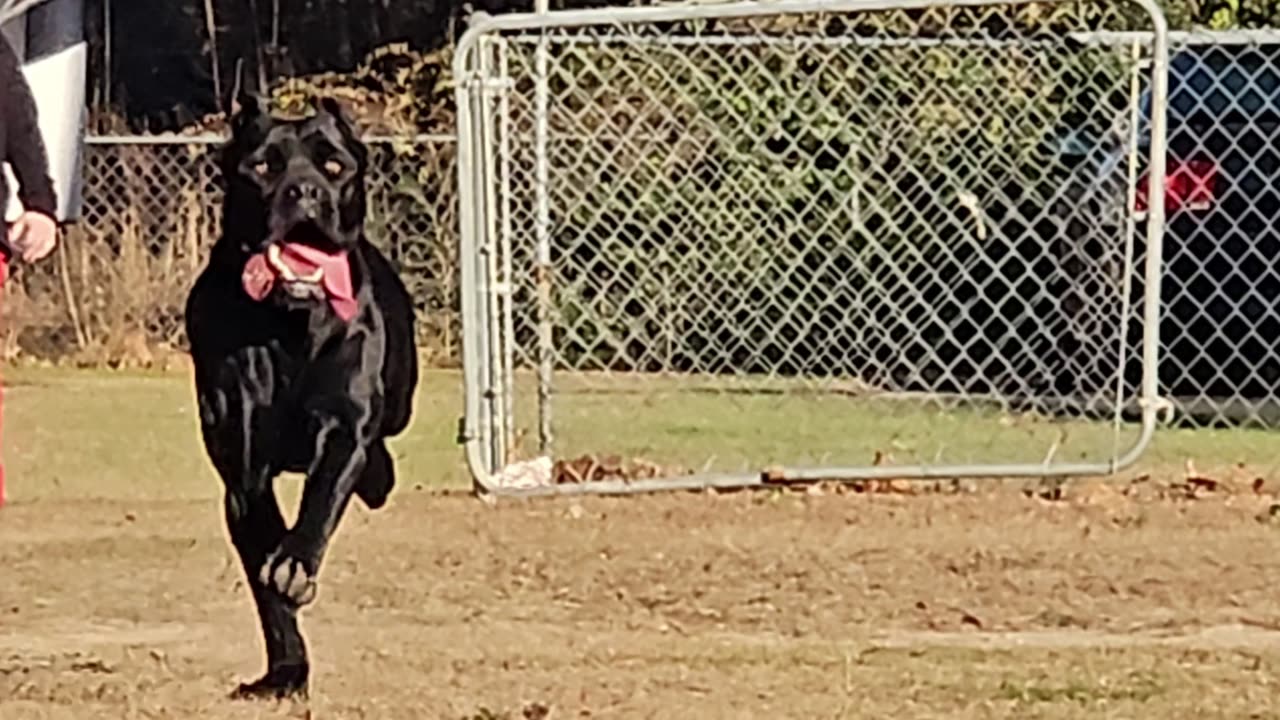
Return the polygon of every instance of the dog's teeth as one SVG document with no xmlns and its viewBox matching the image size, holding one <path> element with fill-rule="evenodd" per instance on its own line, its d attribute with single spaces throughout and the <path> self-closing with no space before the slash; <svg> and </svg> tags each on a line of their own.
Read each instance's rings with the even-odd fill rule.
<svg viewBox="0 0 1280 720">
<path fill-rule="evenodd" d="M 285 281 L 292 282 L 297 280 L 296 274 L 283 260 L 281 250 L 279 246 L 275 244 L 270 244 L 267 249 L 267 259 Z"/>
</svg>

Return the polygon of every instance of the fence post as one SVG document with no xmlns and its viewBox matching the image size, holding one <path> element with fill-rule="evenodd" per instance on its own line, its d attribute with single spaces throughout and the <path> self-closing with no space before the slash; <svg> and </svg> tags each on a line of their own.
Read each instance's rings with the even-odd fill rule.
<svg viewBox="0 0 1280 720">
<path fill-rule="evenodd" d="M 553 433 L 551 402 L 552 366 L 554 355 L 551 310 L 552 264 L 550 246 L 550 214 L 548 136 L 549 80 L 548 76 L 549 48 L 546 28 L 541 28 L 536 50 L 535 69 L 535 196 L 536 214 L 535 221 L 536 245 L 535 276 L 537 303 L 538 367 L 538 400 L 540 453 L 548 456 L 552 451 L 554 438 Z M 542 16 L 549 14 L 549 0 L 535 0 L 535 13 Z"/>
</svg>

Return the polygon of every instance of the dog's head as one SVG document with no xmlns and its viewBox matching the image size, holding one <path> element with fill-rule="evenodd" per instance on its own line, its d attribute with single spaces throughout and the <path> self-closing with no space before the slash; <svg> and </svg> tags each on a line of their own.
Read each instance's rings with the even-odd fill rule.
<svg viewBox="0 0 1280 720">
<path fill-rule="evenodd" d="M 222 155 L 222 169 L 226 184 L 226 220 L 231 238 L 246 255 L 264 251 L 272 244 L 300 244 L 328 252 L 353 249 L 361 236 L 365 211 L 365 176 L 367 153 L 345 111 L 337 101 L 327 98 L 314 103 L 315 114 L 302 120 L 272 118 L 263 99 L 252 93 L 243 93 L 238 100 L 240 107 L 231 120 L 232 135 Z"/>
<path fill-rule="evenodd" d="M 365 148 L 342 107 L 332 98 L 315 102 L 313 115 L 302 119 L 272 118 L 263 99 L 250 91 L 238 97 L 239 109 L 232 117 L 232 134 L 221 158 L 226 191 L 223 216 L 224 228 L 217 261 L 239 270 L 246 294 L 259 301 L 272 296 L 291 306 L 326 299 L 340 318 L 350 319 L 356 311 L 355 287 L 359 284 L 358 268 L 352 266 L 353 251 L 361 240 L 366 206 L 364 181 L 367 159 Z"/>
</svg>

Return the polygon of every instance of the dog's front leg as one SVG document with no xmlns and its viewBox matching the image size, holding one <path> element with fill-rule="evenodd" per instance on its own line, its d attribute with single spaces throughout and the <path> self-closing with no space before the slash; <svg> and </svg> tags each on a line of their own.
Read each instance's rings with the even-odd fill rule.
<svg viewBox="0 0 1280 720">
<path fill-rule="evenodd" d="M 323 415 L 321 419 L 316 441 L 317 453 L 307 474 L 297 520 L 293 529 L 287 533 L 276 550 L 268 558 L 261 571 L 262 581 L 300 605 L 312 602 L 316 593 L 316 577 L 330 540 L 348 504 L 367 461 L 367 434 L 363 432 L 358 421 L 337 415 Z"/>
<path fill-rule="evenodd" d="M 309 665 L 306 646 L 298 626 L 297 605 L 261 581 L 257 572 L 268 556 L 286 534 L 286 526 L 274 492 L 269 484 L 265 487 L 251 489 L 229 488 L 224 500 L 226 519 L 233 543 L 249 576 L 249 584 L 258 613 L 267 651 L 268 666 L 266 674 L 259 680 L 241 685 L 235 694 L 238 698 L 279 697 L 306 693 L 309 679 Z"/>
<path fill-rule="evenodd" d="M 278 697 L 302 693 L 307 691 L 309 667 L 305 643 L 297 624 L 297 607 L 258 579 L 258 570 L 288 531 L 272 485 L 273 473 L 271 458 L 276 442 L 276 426 L 269 409 L 275 383 L 269 353 L 256 347 L 227 360 L 219 378 L 207 378 L 201 386 L 200 403 L 202 430 L 207 450 L 225 485 L 224 513 L 231 540 L 246 572 L 265 640 L 268 664 L 267 673 L 259 680 L 239 686 L 236 697 Z"/>
</svg>

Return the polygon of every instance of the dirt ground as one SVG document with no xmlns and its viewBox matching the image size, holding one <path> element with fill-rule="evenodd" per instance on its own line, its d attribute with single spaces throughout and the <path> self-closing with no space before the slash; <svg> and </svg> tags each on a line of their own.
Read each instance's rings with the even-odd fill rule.
<svg viewBox="0 0 1280 720">
<path fill-rule="evenodd" d="M 320 599 L 304 616 L 315 668 L 310 702 L 233 702 L 224 697 L 236 682 L 260 673 L 263 656 L 251 602 L 222 530 L 218 501 L 26 501 L 0 509 L 0 718 L 466 718 L 911 718 L 1278 717 L 1280 699 L 1280 525 L 1269 494 L 1207 492 L 1198 499 L 1129 495 L 1086 484 L 1052 500 L 1013 489 L 932 496 L 777 493 L 671 495 L 625 499 L 509 501 L 491 508 L 473 499 L 404 487 L 384 511 L 352 510 L 321 575 Z"/>
</svg>

